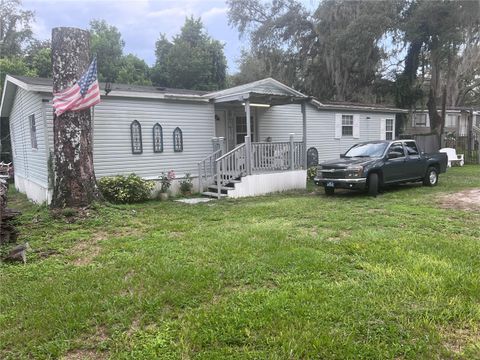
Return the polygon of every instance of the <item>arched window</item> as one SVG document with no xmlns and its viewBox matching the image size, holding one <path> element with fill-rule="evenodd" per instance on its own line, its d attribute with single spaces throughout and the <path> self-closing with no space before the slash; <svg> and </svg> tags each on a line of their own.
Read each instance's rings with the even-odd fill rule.
<svg viewBox="0 0 480 360">
<path fill-rule="evenodd" d="M 163 152 L 163 130 L 161 125 L 157 123 L 153 126 L 153 149 L 154 153 L 159 153 Z"/>
<path fill-rule="evenodd" d="M 183 137 L 182 130 L 178 127 L 174 129 L 173 135 L 173 139 L 174 151 L 177 152 L 182 152 L 183 150 Z"/>
<path fill-rule="evenodd" d="M 132 154 L 142 154 L 143 150 L 142 139 L 141 127 L 140 123 L 136 120 L 134 120 L 131 124 L 130 129 L 131 127 L 131 136 Z"/>
<path fill-rule="evenodd" d="M 318 150 L 314 147 L 312 147 L 307 150 L 307 167 L 317 166 L 318 164 L 319 157 L 318 154 Z"/>
</svg>

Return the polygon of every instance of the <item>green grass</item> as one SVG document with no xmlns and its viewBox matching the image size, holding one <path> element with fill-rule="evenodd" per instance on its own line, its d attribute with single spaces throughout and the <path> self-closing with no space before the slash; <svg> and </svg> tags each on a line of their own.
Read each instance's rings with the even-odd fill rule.
<svg viewBox="0 0 480 360">
<path fill-rule="evenodd" d="M 19 194 L 12 192 L 10 206 L 23 210 L 20 220 L 21 241 L 29 241 L 32 248 L 27 266 L 0 264 L 0 359 L 45 358 L 184 359 L 421 359 L 480 358 L 480 211 L 444 210 L 437 202 L 441 194 L 480 186 L 480 166 L 453 169 L 441 177 L 438 187 L 406 186 L 395 187 L 376 199 L 352 192 L 328 198 L 312 186 L 306 192 L 188 205 L 172 202 L 156 202 L 127 206 L 97 206 L 73 223 L 70 210 L 55 217 L 44 208 L 31 205 Z"/>
</svg>

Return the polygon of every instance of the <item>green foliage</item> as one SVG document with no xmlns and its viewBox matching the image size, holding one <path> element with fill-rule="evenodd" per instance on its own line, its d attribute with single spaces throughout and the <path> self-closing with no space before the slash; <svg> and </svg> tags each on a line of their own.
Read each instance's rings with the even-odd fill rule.
<svg viewBox="0 0 480 360">
<path fill-rule="evenodd" d="M 203 90 L 215 90 L 224 88 L 226 81 L 226 59 L 223 52 L 224 45 L 207 35 L 200 19 L 196 19 L 192 17 L 186 19 L 185 23 L 180 32 L 170 43 L 163 33 L 156 43 L 156 52 L 157 59 L 152 76 L 153 82 L 157 85 L 181 88 Z"/>
<path fill-rule="evenodd" d="M 0 8 L 0 58 L 21 56 L 23 54 L 25 45 L 32 40 L 32 36 L 31 23 L 34 19 L 34 13 L 31 11 L 21 9 L 21 0 L 2 0 Z"/>
<path fill-rule="evenodd" d="M 465 166 L 441 175 L 439 185 L 433 188 L 411 185 L 395 187 L 376 199 L 352 192 L 328 198 L 317 188 L 285 194 L 190 205 L 173 202 L 149 202 L 141 204 L 108 206 L 98 204 L 88 215 L 72 218 L 54 217 L 47 209 L 30 203 L 18 193 L 9 192 L 9 206 L 23 211 L 18 220 L 19 243 L 28 241 L 31 247 L 26 265 L 0 263 L 0 359 L 103 358 L 124 359 L 478 359 L 478 342 L 480 278 L 479 270 L 480 222 L 478 211 L 445 209 L 437 201 L 442 195 L 480 187 L 479 166 Z"/>
<path fill-rule="evenodd" d="M 48 78 L 52 77 L 51 50 L 51 46 L 50 41 L 43 41 L 33 40 L 27 49 L 25 59 L 30 68 L 35 70 L 37 76 L 41 77 Z"/>
<path fill-rule="evenodd" d="M 186 195 L 190 193 L 193 187 L 192 179 L 189 173 L 187 173 L 184 178 L 180 182 L 180 190 L 183 195 Z"/>
<path fill-rule="evenodd" d="M 7 74 L 12 75 L 36 76 L 36 71 L 33 69 L 31 69 L 22 57 L 14 56 L 15 57 L 0 58 L 0 94 L 3 89 L 3 85 Z"/>
<path fill-rule="evenodd" d="M 104 177 L 99 180 L 98 183 L 99 188 L 105 199 L 111 202 L 120 204 L 142 202 L 148 200 L 154 187 L 154 183 L 152 181 L 144 180 L 133 173 L 127 176 L 120 175 L 116 176 Z"/>
<path fill-rule="evenodd" d="M 162 172 L 161 177 L 160 184 L 161 182 L 161 187 L 160 192 L 166 193 L 167 192 L 176 176 L 175 177 L 175 172 L 172 170 L 171 170 L 166 173 L 167 172 Z"/>
<path fill-rule="evenodd" d="M 122 57 L 121 63 L 116 82 L 125 84 L 146 85 L 151 85 L 150 74 L 150 69 L 145 61 L 132 54 L 127 55 Z"/>
<path fill-rule="evenodd" d="M 379 44 L 382 37 L 393 28 L 399 9 L 396 2 L 359 1 L 322 1 L 315 11 L 307 10 L 299 1 L 285 0 L 266 2 L 258 0 L 228 0 L 230 23 L 238 28 L 240 32 L 249 34 L 254 61 L 244 55 L 245 67 L 240 65 L 241 77 L 246 76 L 256 61 L 261 63 L 255 72 L 264 71 L 263 77 L 272 76 L 319 98 L 334 98 L 338 100 L 360 100 L 371 95 L 371 85 L 375 79 L 382 60 L 385 56 Z"/>
<path fill-rule="evenodd" d="M 90 22 L 91 44 L 92 53 L 97 55 L 98 71 L 100 81 L 108 81 L 113 82 L 117 80 L 121 66 L 123 53 L 123 49 L 125 44 L 121 37 L 121 34 L 117 28 L 108 24 L 105 20 L 93 20 Z"/>
<path fill-rule="evenodd" d="M 317 174 L 317 166 L 312 166 L 308 168 L 307 172 L 307 176 L 308 180 L 313 180 Z"/>
</svg>

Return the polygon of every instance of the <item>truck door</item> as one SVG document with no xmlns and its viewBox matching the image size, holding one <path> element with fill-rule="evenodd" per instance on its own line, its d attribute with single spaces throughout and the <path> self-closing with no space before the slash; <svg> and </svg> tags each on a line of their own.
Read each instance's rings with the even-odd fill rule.
<svg viewBox="0 0 480 360">
<path fill-rule="evenodd" d="M 420 153 L 415 141 L 407 141 L 403 144 L 405 144 L 405 149 L 407 154 L 407 158 L 408 170 L 409 178 L 414 179 L 422 178 L 425 174 L 426 170 L 426 162 L 424 158 Z"/>
<path fill-rule="evenodd" d="M 400 181 L 408 179 L 408 173 L 406 157 L 404 148 L 402 142 L 393 142 L 390 146 L 387 152 L 387 158 L 385 164 L 383 168 L 383 172 L 384 182 L 388 183 Z"/>
</svg>

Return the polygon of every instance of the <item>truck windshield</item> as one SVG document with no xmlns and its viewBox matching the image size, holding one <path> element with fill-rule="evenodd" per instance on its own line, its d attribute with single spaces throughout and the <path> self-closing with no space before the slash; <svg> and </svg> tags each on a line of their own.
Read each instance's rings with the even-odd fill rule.
<svg viewBox="0 0 480 360">
<path fill-rule="evenodd" d="M 345 153 L 345 157 L 381 157 L 383 154 L 387 146 L 387 143 L 373 143 L 359 144 L 355 145 L 351 148 Z"/>
</svg>

